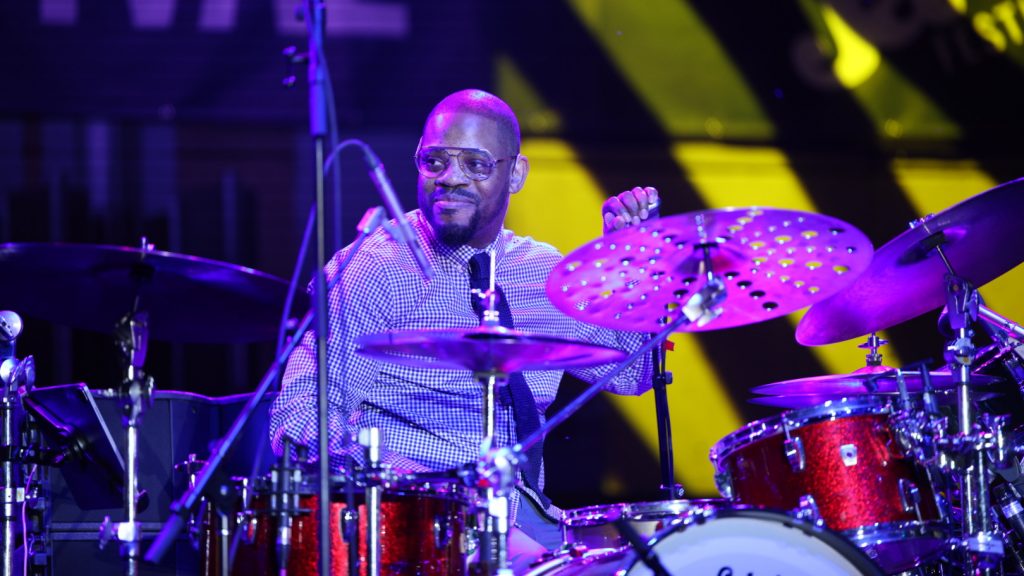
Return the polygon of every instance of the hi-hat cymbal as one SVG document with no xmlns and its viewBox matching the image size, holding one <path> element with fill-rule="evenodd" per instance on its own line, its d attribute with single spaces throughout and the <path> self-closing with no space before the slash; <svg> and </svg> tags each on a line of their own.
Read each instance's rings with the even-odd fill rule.
<svg viewBox="0 0 1024 576">
<path fill-rule="evenodd" d="M 683 306 L 707 284 L 706 246 L 712 271 L 725 283 L 726 299 L 719 306 L 722 314 L 704 325 L 693 323 L 683 326 L 680 331 L 712 330 L 760 322 L 800 309 L 839 290 L 869 265 L 873 246 L 864 234 L 846 222 L 814 213 L 755 207 L 699 211 L 656 219 L 606 235 L 570 253 L 553 270 L 546 285 L 549 299 L 565 313 L 583 321 L 615 329 L 654 332 L 681 316 Z"/>
<path fill-rule="evenodd" d="M 551 336 L 530 334 L 501 327 L 480 327 L 472 329 L 429 329 L 391 332 L 361 336 L 356 340 L 360 354 L 380 360 L 420 368 L 466 369 L 479 373 L 495 372 L 508 373 L 530 370 L 564 369 L 616 362 L 627 357 L 623 351 Z"/>
<path fill-rule="evenodd" d="M 139 311 L 147 312 L 150 339 L 179 342 L 234 343 L 274 339 L 287 292 L 287 283 L 279 278 L 245 267 L 196 257 L 139 248 L 97 245 L 24 243 L 0 245 L 0 302 L 4 307 L 62 325 L 112 334 L 118 321 L 132 310 L 137 297 Z"/>
<path fill-rule="evenodd" d="M 848 374 L 829 375 L 797 379 L 763 385 L 751 389 L 753 393 L 771 396 L 806 395 L 825 395 L 835 397 L 872 394 L 893 394 L 899 392 L 896 370 L 880 372 L 856 372 Z M 933 390 L 939 390 L 952 388 L 957 385 L 957 376 L 947 371 L 935 371 L 928 374 Z M 924 378 L 921 371 L 915 370 L 902 371 L 908 393 L 918 393 L 924 390 Z M 987 375 L 971 374 L 970 381 L 972 386 L 983 386 L 997 382 L 999 378 Z"/>
<path fill-rule="evenodd" d="M 796 328 L 797 341 L 805 345 L 820 345 L 843 341 L 887 328 L 943 306 L 946 302 L 946 278 L 948 271 L 942 257 L 935 248 L 939 246 L 955 273 L 978 288 L 1024 262 L 1024 238 L 1019 229 L 1020 216 L 1024 213 L 1024 177 L 993 188 L 924 219 L 877 250 L 868 269 L 848 286 L 831 297 L 812 306 Z"/>
</svg>

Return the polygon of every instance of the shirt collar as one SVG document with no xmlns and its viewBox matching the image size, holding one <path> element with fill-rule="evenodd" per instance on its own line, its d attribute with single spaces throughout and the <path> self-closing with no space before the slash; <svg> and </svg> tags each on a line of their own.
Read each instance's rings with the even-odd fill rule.
<svg viewBox="0 0 1024 576">
<path fill-rule="evenodd" d="M 482 249 L 478 249 L 466 244 L 456 247 L 449 246 L 438 239 L 434 230 L 422 212 L 417 209 L 418 223 L 431 247 L 429 251 L 441 257 L 452 259 L 462 267 L 467 268 L 470 258 L 480 252 L 494 252 L 496 260 L 496 266 L 500 265 L 507 243 L 507 231 L 503 228 L 489 245 Z"/>
</svg>

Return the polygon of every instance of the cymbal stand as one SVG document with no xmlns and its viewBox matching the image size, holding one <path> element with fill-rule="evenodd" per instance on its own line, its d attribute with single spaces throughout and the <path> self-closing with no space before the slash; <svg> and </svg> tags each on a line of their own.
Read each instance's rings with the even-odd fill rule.
<svg viewBox="0 0 1024 576">
<path fill-rule="evenodd" d="M 513 461 L 503 460 L 497 472 L 496 481 L 484 483 L 482 498 L 486 505 L 486 510 L 479 554 L 481 569 L 484 574 L 511 574 L 508 565 L 508 533 L 510 528 L 509 501 L 516 471 Z M 495 449 L 496 390 L 508 384 L 508 374 L 493 370 L 474 373 L 474 377 L 483 387 L 481 455 L 486 454 Z M 500 314 L 497 308 L 498 295 L 495 286 L 495 257 L 490 257 L 491 269 L 489 273 L 490 285 L 486 291 L 472 290 L 473 296 L 482 299 L 482 312 L 481 326 L 500 328 Z"/>
<path fill-rule="evenodd" d="M 666 370 L 666 346 L 662 345 L 653 349 L 652 354 L 653 369 L 652 386 L 654 393 L 658 431 L 661 480 L 660 488 L 669 500 L 683 498 L 684 492 L 682 485 L 675 482 L 675 474 L 670 411 L 666 386 L 672 383 L 672 374 Z M 688 320 L 703 325 L 720 315 L 722 311 L 718 306 L 725 297 L 724 285 L 714 272 L 712 264 L 711 251 L 718 244 L 709 240 L 704 225 L 704 214 L 699 214 L 695 221 L 702 239 L 698 246 L 702 251 L 701 271 L 706 278 L 706 284 L 685 307 L 683 316 L 694 315 Z"/>
<path fill-rule="evenodd" d="M 507 532 L 499 532 L 499 546 L 507 546 L 508 497 L 512 489 L 516 465 L 526 460 L 526 452 L 603 390 L 612 380 L 639 358 L 651 353 L 654 348 L 662 345 L 671 333 L 688 324 L 698 322 L 705 323 L 714 319 L 721 312 L 716 307 L 726 298 L 725 285 L 712 275 L 709 268 L 709 282 L 692 296 L 675 319 L 666 319 L 663 329 L 642 345 L 601 379 L 592 384 L 571 402 L 544 423 L 528 437 L 511 447 L 491 448 L 483 453 L 476 467 L 477 486 L 487 487 L 488 496 L 495 496 L 489 500 L 489 512 Z M 510 574 L 507 562 L 498 561 L 497 573 Z M 486 550 L 481 548 L 481 558 Z"/>
<path fill-rule="evenodd" d="M 0 553 L 0 575 L 11 576 L 14 572 L 16 541 L 16 529 L 19 505 L 25 501 L 25 487 L 20 484 L 15 473 L 15 464 L 19 461 L 17 441 L 19 435 L 15 430 L 15 407 L 20 404 L 19 387 L 31 387 L 34 380 L 34 362 L 31 355 L 21 362 L 15 357 L 16 341 L 23 328 L 21 317 L 13 311 L 1 311 L 0 316 L 0 409 L 0 448 L 4 449 L 0 461 L 2 472 L 0 489 L 3 493 L 3 509 L 0 515 L 0 529 L 2 533 L 2 549 Z M 25 534 L 25 562 L 28 562 L 28 542 Z"/>
<path fill-rule="evenodd" d="M 148 339 L 148 313 L 135 310 L 121 320 L 117 328 L 117 345 L 121 354 L 125 372 L 120 389 L 122 412 L 122 423 L 126 430 L 126 479 L 124 491 L 126 518 L 125 522 L 111 523 L 108 516 L 101 527 L 100 542 L 101 548 L 110 540 L 121 541 L 121 555 L 127 559 L 126 576 L 138 576 L 141 553 L 141 529 L 137 519 L 139 499 L 138 484 L 138 446 L 139 430 L 144 412 L 151 404 L 154 383 L 152 377 L 145 374 L 142 370 L 146 355 Z"/>
<path fill-rule="evenodd" d="M 658 346 L 652 352 L 654 371 L 652 378 L 656 411 L 656 419 L 658 423 L 658 430 L 661 476 L 661 489 L 669 500 L 683 498 L 683 486 L 675 482 L 670 410 L 667 395 L 667 385 L 672 383 L 672 373 L 666 370 L 666 350 L 664 346 Z"/>
<path fill-rule="evenodd" d="M 365 489 L 365 500 L 367 520 L 366 537 L 367 563 L 366 576 L 380 576 L 382 547 L 381 540 L 381 508 L 383 492 L 383 488 L 380 476 L 381 442 L 381 434 L 377 427 L 360 429 L 358 436 L 359 442 L 364 448 L 368 474 Z"/>
<path fill-rule="evenodd" d="M 1004 551 L 1001 536 L 993 527 L 989 513 L 990 507 L 988 456 L 1000 464 L 1006 459 L 1001 422 L 995 419 L 976 418 L 971 396 L 970 375 L 975 353 L 971 324 L 978 318 L 978 294 L 970 283 L 954 274 L 939 245 L 935 246 L 950 272 L 947 278 L 947 307 L 954 336 L 946 348 L 946 358 L 957 375 L 957 434 L 942 443 L 952 449 L 960 466 L 960 493 L 963 518 L 961 540 L 964 568 L 968 574 L 988 574 L 998 567 Z"/>
</svg>

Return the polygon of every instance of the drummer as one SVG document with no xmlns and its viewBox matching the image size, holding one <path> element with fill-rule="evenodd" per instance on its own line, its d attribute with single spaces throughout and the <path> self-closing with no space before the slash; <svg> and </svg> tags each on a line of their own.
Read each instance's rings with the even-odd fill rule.
<svg viewBox="0 0 1024 576">
<path fill-rule="evenodd" d="M 503 228 L 510 197 L 524 189 L 530 160 L 520 152 L 520 130 L 514 111 L 498 97 L 480 90 L 463 90 L 447 96 L 429 113 L 415 155 L 419 208 L 405 215 L 434 270 L 434 279 L 427 281 L 408 247 L 394 241 L 382 227 L 372 234 L 342 271 L 342 278 L 329 294 L 329 450 L 335 467 L 347 448 L 344 438 L 361 427 L 379 427 L 383 439 L 382 462 L 392 468 L 411 472 L 448 470 L 472 462 L 479 457 L 482 422 L 482 390 L 469 371 L 408 368 L 356 355 L 354 342 L 359 336 L 397 330 L 436 329 L 470 329 L 481 322 L 471 303 L 470 261 L 476 254 L 494 254 L 496 284 L 507 299 L 515 329 L 632 351 L 644 341 L 640 334 L 618 332 L 575 321 L 558 311 L 545 296 L 546 278 L 562 257 L 553 247 Z M 271 411 L 271 433 L 274 449 L 280 454 L 285 436 L 316 454 L 317 418 L 316 342 L 312 331 L 305 333 L 288 361 L 281 392 Z M 509 557 L 530 560 L 560 545 L 557 510 L 543 493 L 544 477 L 539 455 L 523 468 L 511 499 L 513 529 L 510 539 Z M 562 374 L 559 370 L 525 372 L 525 385 L 513 378 L 496 403 L 495 434 L 498 445 L 510 445 L 536 427 L 555 398 Z M 606 200 L 601 210 L 605 232 L 636 224 L 647 217 L 658 196 L 655 188 L 637 187 Z M 613 393 L 638 395 L 650 388 L 651 361 L 648 357 L 627 368 L 606 386 Z M 585 381 L 597 381 L 615 366 L 605 365 L 571 371 Z M 340 250 L 325 267 L 327 278 L 332 279 L 352 248 Z M 552 198 L 550 210 L 569 210 L 558 198 Z M 485 276 L 489 273 L 489 260 L 476 264 Z"/>
</svg>

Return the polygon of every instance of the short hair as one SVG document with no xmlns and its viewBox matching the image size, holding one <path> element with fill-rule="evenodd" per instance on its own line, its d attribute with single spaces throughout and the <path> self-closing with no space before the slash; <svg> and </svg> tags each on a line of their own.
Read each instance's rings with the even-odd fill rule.
<svg viewBox="0 0 1024 576">
<path fill-rule="evenodd" d="M 434 116 L 445 113 L 469 113 L 490 119 L 496 122 L 500 127 L 499 142 L 508 148 L 510 154 L 519 154 L 521 137 L 519 124 L 516 115 L 509 105 L 498 97 L 488 92 L 477 89 L 466 89 L 451 94 L 444 98 L 433 108 L 428 116 L 424 126 L 424 131 Z"/>
</svg>

